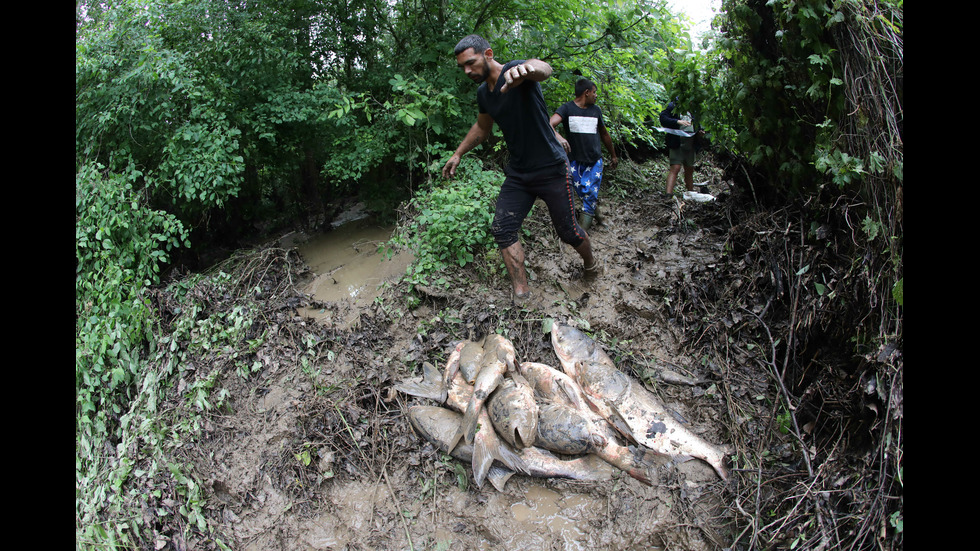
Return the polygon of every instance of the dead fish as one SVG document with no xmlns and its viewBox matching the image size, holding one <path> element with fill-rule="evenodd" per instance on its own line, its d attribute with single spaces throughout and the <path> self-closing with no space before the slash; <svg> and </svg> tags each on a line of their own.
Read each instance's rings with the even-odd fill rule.
<svg viewBox="0 0 980 551">
<path fill-rule="evenodd" d="M 526 472 L 528 468 L 523 461 L 506 443 L 501 441 L 494 431 L 490 419 L 482 406 L 478 412 L 473 440 L 466 443 L 472 446 L 471 460 L 474 476 L 478 486 L 482 486 L 484 478 L 488 476 L 494 459 L 507 466 L 511 471 Z M 448 386 L 444 383 L 444 374 L 440 374 L 430 363 L 424 362 L 422 380 L 411 380 L 396 385 L 396 389 L 411 395 L 435 399 L 461 412 L 465 409 L 472 399 L 473 387 L 465 382 L 462 375 L 458 370 Z M 449 428 L 454 432 L 451 436 L 444 438 L 447 449 L 455 449 L 462 435 L 460 422 Z M 450 359 L 447 363 L 447 372 L 455 360 L 452 353 Z M 454 352 L 461 348 L 457 347 Z"/>
<path fill-rule="evenodd" d="M 460 442 L 450 450 L 450 443 L 452 438 L 456 433 L 461 414 L 441 407 L 433 406 L 411 406 L 409 410 L 409 420 L 416 432 L 435 446 L 438 450 L 471 465 L 473 456 L 473 446 Z M 506 483 L 515 472 L 498 464 L 492 464 L 488 471 L 486 477 L 498 491 L 502 491 Z"/>
<path fill-rule="evenodd" d="M 524 362 L 520 364 L 521 372 L 538 397 L 548 400 L 566 404 L 578 410 L 592 421 L 598 427 L 604 429 L 604 435 L 610 438 L 614 438 L 613 431 L 631 443 L 636 444 L 628 426 L 614 415 L 593 404 L 593 399 L 588 396 L 574 379 L 565 373 L 553 367 L 544 364 L 532 362 Z"/>
<path fill-rule="evenodd" d="M 644 450 L 621 445 L 605 430 L 597 426 L 585 415 L 575 408 L 563 403 L 542 401 L 539 406 L 538 437 L 536 441 L 539 446 L 554 452 L 572 455 L 593 454 L 647 485 L 652 485 L 648 472 L 650 466 Z"/>
<path fill-rule="evenodd" d="M 577 380 L 584 391 L 593 399 L 593 403 L 606 410 L 607 414 L 623 420 L 638 443 L 658 453 L 678 458 L 692 457 L 702 459 L 711 465 L 723 480 L 729 479 L 724 462 L 728 450 L 710 443 L 694 433 L 673 417 L 658 398 L 639 384 L 634 384 L 630 378 L 614 367 L 599 362 L 583 361 L 576 364 Z"/>
<path fill-rule="evenodd" d="M 536 447 L 529 447 L 521 450 L 518 455 L 527 467 L 527 474 L 533 477 L 548 478 L 567 478 L 576 480 L 601 482 L 611 480 L 614 472 L 610 465 L 593 455 L 569 459 L 560 459 L 549 451 Z M 450 450 L 449 445 L 461 420 L 461 414 L 445 408 L 432 406 L 414 406 L 409 409 L 409 419 L 414 429 L 442 452 L 468 463 L 472 462 L 473 446 L 460 442 Z M 494 463 L 488 470 L 486 478 L 498 491 L 502 491 L 508 481 L 515 471 L 502 464 Z"/>
<path fill-rule="evenodd" d="M 555 322 L 552 326 L 551 334 L 553 347 L 559 359 L 562 369 L 569 375 L 576 378 L 574 370 L 576 362 L 589 360 L 615 367 L 615 363 L 608 355 L 593 339 L 577 328 Z"/>
<path fill-rule="evenodd" d="M 519 366 L 519 370 L 536 394 L 549 400 L 563 402 L 578 408 L 588 407 L 582 390 L 572 378 L 560 370 L 546 364 L 535 362 L 522 362 Z"/>
<path fill-rule="evenodd" d="M 520 449 L 532 446 L 536 437 L 538 418 L 538 408 L 534 396 L 534 390 L 525 382 L 521 382 L 512 378 L 506 378 L 490 398 L 487 403 L 487 410 L 490 418 L 498 434 L 515 448 Z"/>
<path fill-rule="evenodd" d="M 443 376 L 443 384 L 448 388 L 451 384 L 452 381 L 460 370 L 460 360 L 463 349 L 467 346 L 467 341 L 462 341 L 454 347 L 447 361 Z"/>
<path fill-rule="evenodd" d="M 473 386 L 473 394 L 465 410 L 461 428 L 461 432 L 467 443 L 473 443 L 473 439 L 476 432 L 478 419 L 486 401 L 490 395 L 501 384 L 508 369 L 507 364 L 503 361 L 499 360 L 497 355 L 492 353 L 485 353 L 479 373 Z"/>
<path fill-rule="evenodd" d="M 475 431 L 471 442 L 463 442 L 473 446 L 471 463 L 477 487 L 482 487 L 483 480 L 488 474 L 495 459 L 513 471 L 527 473 L 528 466 L 507 443 L 499 438 L 495 431 L 486 409 L 480 406 L 474 425 Z M 447 405 L 460 412 L 468 411 L 474 395 L 474 387 L 464 381 L 461 373 L 457 373 L 447 391 Z M 448 440 L 448 447 L 453 448 L 458 444 L 462 436 L 463 415 L 454 426 L 455 432 Z"/>
<path fill-rule="evenodd" d="M 522 362 L 519 367 L 520 371 L 531 388 L 535 391 L 535 395 L 543 399 L 564 403 L 582 411 L 592 410 L 591 400 L 572 377 L 560 370 L 546 364 L 531 362 Z"/>
<path fill-rule="evenodd" d="M 513 343 L 504 337 L 498 334 L 491 334 L 486 337 L 483 347 L 484 351 L 484 361 L 487 357 L 505 363 L 510 372 L 516 371 L 516 352 Z"/>
<path fill-rule="evenodd" d="M 470 384 L 474 383 L 479 370 L 484 352 L 483 346 L 480 342 L 465 341 L 459 355 L 459 368 L 465 380 Z"/>
<path fill-rule="evenodd" d="M 662 382 L 669 384 L 691 386 L 697 386 L 703 383 L 703 381 L 686 376 L 672 370 L 665 368 L 653 369 L 656 379 Z"/>
<path fill-rule="evenodd" d="M 608 366 L 612 369 L 616 369 L 615 363 L 596 341 L 577 328 L 565 324 L 554 323 L 551 330 L 552 344 L 564 372 L 581 385 L 576 372 L 576 365 L 582 361 L 589 361 Z M 625 421 L 618 416 L 616 412 L 597 401 L 589 394 L 588 399 L 592 409 L 596 411 L 621 434 L 633 442 L 639 442 L 634 437 L 631 429 Z"/>
</svg>

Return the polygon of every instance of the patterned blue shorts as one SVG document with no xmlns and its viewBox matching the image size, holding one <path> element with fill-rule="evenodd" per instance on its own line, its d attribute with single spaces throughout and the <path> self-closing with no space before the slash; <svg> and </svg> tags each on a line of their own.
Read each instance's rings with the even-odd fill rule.
<svg viewBox="0 0 980 551">
<path fill-rule="evenodd" d="M 582 202 L 584 213 L 591 216 L 595 214 L 602 177 L 603 162 L 601 158 L 593 165 L 584 165 L 572 160 L 570 164 L 572 175 L 572 180 L 573 186 Z"/>
</svg>

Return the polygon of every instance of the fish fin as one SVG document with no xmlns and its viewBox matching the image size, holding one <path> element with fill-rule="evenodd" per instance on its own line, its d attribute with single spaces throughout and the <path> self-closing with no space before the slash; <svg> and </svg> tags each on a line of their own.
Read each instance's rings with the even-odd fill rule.
<svg viewBox="0 0 980 551">
<path fill-rule="evenodd" d="M 529 468 L 524 460 L 516 453 L 504 441 L 499 441 L 499 445 L 494 449 L 490 451 L 496 459 L 512 470 L 526 474 L 529 474 Z"/>
<path fill-rule="evenodd" d="M 556 381 L 560 391 L 566 398 L 568 403 L 578 410 L 587 407 L 594 410 L 593 404 L 582 404 L 581 394 L 573 387 L 573 383 L 564 379 L 559 379 Z"/>
<path fill-rule="evenodd" d="M 515 473 L 507 468 L 495 464 L 491 466 L 487 475 L 487 478 L 497 491 L 503 491 L 507 482 Z"/>
<path fill-rule="evenodd" d="M 514 382 L 525 387 L 532 388 L 530 384 L 527 380 L 521 373 L 517 371 L 513 371 L 510 375 Z"/>
<path fill-rule="evenodd" d="M 472 462 L 472 468 L 475 482 L 478 488 L 482 488 L 482 485 L 487 476 L 494 459 L 492 452 L 486 445 L 484 441 L 480 440 L 473 445 Z"/>
<path fill-rule="evenodd" d="M 644 484 L 649 486 L 653 486 L 653 483 L 646 469 L 633 468 L 626 471 L 631 477 L 639 481 Z"/>
<path fill-rule="evenodd" d="M 630 446 L 629 449 L 632 454 L 632 460 L 633 468 L 626 470 L 630 476 L 649 486 L 653 486 L 652 479 L 655 473 L 656 466 L 655 462 L 659 454 L 641 446 Z"/>
<path fill-rule="evenodd" d="M 523 424 L 517 428 L 515 442 L 520 442 L 520 447 L 524 448 L 533 446 L 535 442 L 537 435 L 536 427 L 528 427 Z"/>
<path fill-rule="evenodd" d="M 609 415 L 605 418 L 613 427 L 618 432 L 631 444 L 635 445 L 639 444 L 627 422 L 615 407 L 614 405 L 609 408 Z"/>
<path fill-rule="evenodd" d="M 630 449 L 633 453 L 634 461 L 638 464 L 648 468 L 658 463 L 665 456 L 640 444 L 635 446 L 630 446 Z"/>
</svg>

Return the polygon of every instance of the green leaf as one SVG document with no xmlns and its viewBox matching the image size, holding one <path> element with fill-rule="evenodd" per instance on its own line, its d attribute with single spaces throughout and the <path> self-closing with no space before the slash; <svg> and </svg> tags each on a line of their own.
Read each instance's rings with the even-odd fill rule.
<svg viewBox="0 0 980 551">
<path fill-rule="evenodd" d="M 546 318 L 542 320 L 542 333 L 546 334 L 550 334 L 554 325 L 555 320 L 552 318 Z"/>
</svg>

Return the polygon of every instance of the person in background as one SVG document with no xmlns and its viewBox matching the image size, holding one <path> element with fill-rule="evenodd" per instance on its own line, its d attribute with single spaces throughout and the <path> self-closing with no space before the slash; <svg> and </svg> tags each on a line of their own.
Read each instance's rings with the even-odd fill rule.
<svg viewBox="0 0 980 551">
<path fill-rule="evenodd" d="M 442 173 L 445 178 L 453 178 L 462 156 L 487 139 L 495 122 L 503 133 L 510 159 L 504 169 L 505 177 L 498 196 L 491 232 L 500 250 L 511 281 L 514 302 L 525 302 L 531 295 L 524 263 L 524 251 L 519 239 L 522 223 L 538 197 L 547 205 L 552 222 L 560 239 L 573 247 L 582 258 L 585 277 L 590 278 L 598 275 L 599 267 L 594 258 L 588 234 L 576 223 L 569 165 L 565 151 L 559 143 L 551 126 L 540 83 L 551 76 L 552 68 L 546 62 L 536 59 L 510 61 L 503 64 L 496 60 L 489 43 L 479 35 L 469 35 L 461 40 L 454 49 L 458 66 L 474 82 L 478 84 L 477 97 L 479 109 L 477 119 L 443 168 Z"/>
<path fill-rule="evenodd" d="M 588 231 L 594 218 L 598 217 L 598 195 L 602 180 L 603 164 L 600 141 L 604 145 L 611 156 L 610 167 L 614 169 L 619 162 L 611 137 L 606 128 L 600 108 L 596 105 L 597 97 L 597 87 L 592 81 L 583 78 L 577 81 L 575 87 L 575 99 L 560 106 L 550 120 L 550 124 L 555 130 L 557 139 L 569 156 L 573 185 L 582 202 L 583 208 L 579 223 L 582 228 Z M 563 124 L 568 135 L 567 140 L 558 133 L 557 128 L 558 124 Z"/>
<path fill-rule="evenodd" d="M 684 178 L 687 191 L 694 191 L 693 171 L 696 160 L 696 134 L 703 134 L 703 130 L 696 132 L 690 114 L 686 113 L 680 116 L 675 115 L 674 111 L 679 103 L 679 98 L 675 98 L 660 114 L 660 120 L 661 126 L 694 134 L 690 137 L 683 137 L 668 133 L 666 137 L 666 144 L 668 148 L 669 164 L 666 192 L 668 196 L 673 194 L 676 180 L 683 165 L 684 171 Z"/>
</svg>

